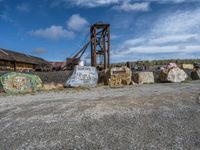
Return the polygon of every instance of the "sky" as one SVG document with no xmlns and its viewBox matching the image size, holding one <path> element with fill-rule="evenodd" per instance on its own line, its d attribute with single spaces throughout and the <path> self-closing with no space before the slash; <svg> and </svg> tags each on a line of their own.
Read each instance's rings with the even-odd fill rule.
<svg viewBox="0 0 200 150">
<path fill-rule="evenodd" d="M 50 61 L 63 61 L 77 52 L 83 45 L 89 41 L 89 30 L 91 25 L 99 21 L 111 24 L 111 62 L 121 62 L 143 60 L 166 59 L 171 59 L 200 58 L 200 0 L 0 0 L 0 48 L 8 49 L 43 58 Z M 89 48 L 82 59 L 88 59 L 90 55 Z"/>
</svg>

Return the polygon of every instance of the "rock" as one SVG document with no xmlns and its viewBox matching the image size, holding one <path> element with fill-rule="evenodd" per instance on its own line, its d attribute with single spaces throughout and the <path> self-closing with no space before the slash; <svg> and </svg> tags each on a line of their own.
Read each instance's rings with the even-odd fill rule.
<svg viewBox="0 0 200 150">
<path fill-rule="evenodd" d="M 121 87 L 122 87 L 122 80 L 120 76 L 116 75 L 112 75 L 109 79 L 109 86 L 112 87 L 116 87 L 114 88 Z"/>
<path fill-rule="evenodd" d="M 97 71 L 95 67 L 85 66 L 75 66 L 75 68 L 71 73 L 71 74 L 67 80 L 65 84 L 66 87 L 95 87 L 97 85 L 98 79 L 98 75 Z"/>
<path fill-rule="evenodd" d="M 192 80 L 199 80 L 200 78 L 200 69 L 196 69 L 191 72 L 191 76 Z"/>
<path fill-rule="evenodd" d="M 181 82 L 186 80 L 188 76 L 183 70 L 177 67 L 176 67 L 169 69 L 165 69 L 161 71 L 160 76 L 160 81 L 163 82 L 176 82 L 174 83 L 178 82 Z"/>
<path fill-rule="evenodd" d="M 195 63 L 193 64 L 195 69 L 200 69 L 200 63 Z"/>
<path fill-rule="evenodd" d="M 5 92 L 10 94 L 27 93 L 33 92 L 41 90 L 43 85 L 41 79 L 36 75 L 20 73 L 13 72 L 5 74 L 0 77 L 0 86 L 4 91 Z"/>
<path fill-rule="evenodd" d="M 182 64 L 181 67 L 183 69 L 188 69 L 192 70 L 194 67 L 194 65 L 192 64 Z"/>
<path fill-rule="evenodd" d="M 165 68 L 168 69 L 176 68 L 177 66 L 177 64 L 175 63 L 170 63 L 166 65 Z"/>
<path fill-rule="evenodd" d="M 134 72 L 133 78 L 134 82 L 141 84 L 147 84 L 154 83 L 155 82 L 154 77 L 154 76 L 153 72 L 136 72 L 135 74 Z"/>
<path fill-rule="evenodd" d="M 132 73 L 130 69 L 128 67 L 124 66 L 122 67 L 115 67 L 111 68 L 108 72 L 110 73 L 107 74 L 108 78 L 108 83 L 110 87 L 121 87 L 123 85 L 128 85 L 132 84 Z"/>
</svg>

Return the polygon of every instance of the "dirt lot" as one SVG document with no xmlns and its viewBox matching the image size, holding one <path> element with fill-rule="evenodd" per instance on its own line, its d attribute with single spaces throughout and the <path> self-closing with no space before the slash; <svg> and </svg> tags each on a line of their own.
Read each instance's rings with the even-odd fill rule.
<svg viewBox="0 0 200 150">
<path fill-rule="evenodd" d="M 100 87 L 93 89 L 78 90 L 67 89 L 63 91 L 42 93 L 32 95 L 12 96 L 0 97 L 0 149 L 65 149 L 83 149 L 87 150 L 106 149 L 122 150 L 131 149 L 189 149 L 194 150 L 200 149 L 200 101 L 199 97 L 200 91 L 200 80 L 195 82 L 176 84 L 156 84 L 133 86 L 129 86 L 117 89 L 111 89 L 107 87 Z"/>
</svg>

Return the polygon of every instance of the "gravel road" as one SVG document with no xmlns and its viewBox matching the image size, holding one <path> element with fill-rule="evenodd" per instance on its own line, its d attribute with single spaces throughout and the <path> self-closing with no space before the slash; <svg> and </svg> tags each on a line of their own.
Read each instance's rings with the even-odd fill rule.
<svg viewBox="0 0 200 150">
<path fill-rule="evenodd" d="M 92 89 L 81 89 L 83 90 L 67 89 L 60 91 L 45 92 L 31 95 L 11 96 L 0 96 L 0 150 L 15 149 L 55 149 L 94 150 L 99 149 L 112 150 L 140 149 L 165 150 L 172 149 L 195 150 L 200 149 L 200 81 L 194 81 L 196 82 L 172 84 L 168 83 L 164 84 L 156 84 L 133 86 L 127 86 L 123 88 L 113 89 L 106 87 L 100 87 Z"/>
</svg>

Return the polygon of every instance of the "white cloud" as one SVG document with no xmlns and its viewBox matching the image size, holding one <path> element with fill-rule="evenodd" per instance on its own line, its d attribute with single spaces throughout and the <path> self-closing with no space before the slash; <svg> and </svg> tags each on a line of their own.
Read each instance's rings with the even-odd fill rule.
<svg viewBox="0 0 200 150">
<path fill-rule="evenodd" d="M 59 26 L 53 25 L 47 28 L 43 29 L 34 30 L 29 32 L 29 34 L 35 36 L 48 39 L 55 40 L 67 38 L 74 38 L 76 33 L 80 31 L 82 31 L 82 29 L 88 25 L 89 25 L 88 21 L 84 18 L 82 17 L 78 14 L 75 14 L 71 16 L 67 22 L 67 26 L 66 30 L 63 26 Z"/>
<path fill-rule="evenodd" d="M 23 12 L 29 12 L 30 10 L 30 5 L 26 3 L 20 3 L 22 4 L 18 4 L 16 8 L 17 8 L 18 11 Z"/>
<path fill-rule="evenodd" d="M 124 2 L 123 4 L 116 6 L 115 6 L 112 8 L 120 11 L 128 11 L 126 12 L 131 11 L 148 11 L 150 8 L 150 3 L 149 2 L 137 3 L 132 3 Z"/>
<path fill-rule="evenodd" d="M 116 4 L 120 2 L 121 0 L 66 0 L 64 1 L 69 2 L 70 1 L 71 3 L 76 5 L 79 6 L 94 7 L 102 6 L 105 5 Z"/>
<path fill-rule="evenodd" d="M 199 9 L 184 11 L 173 12 L 161 15 L 159 19 L 155 23 L 148 33 L 143 36 L 141 35 L 137 38 L 128 39 L 117 48 L 117 51 L 113 52 L 113 59 L 116 60 L 122 59 L 122 61 L 128 59 L 126 58 L 133 59 L 138 59 L 134 56 L 139 56 L 143 59 L 151 57 L 152 58 L 160 57 L 160 59 L 165 58 L 182 58 L 184 55 L 184 58 L 195 58 L 200 56 L 200 7 Z M 167 56 L 168 53 L 171 56 Z M 197 56 L 194 55 L 197 54 Z"/>
<path fill-rule="evenodd" d="M 181 46 L 183 45 L 158 46 L 141 45 L 139 46 L 131 47 L 128 49 L 124 49 L 119 52 L 117 52 L 113 53 L 111 58 L 113 62 L 117 62 L 139 60 L 144 60 L 163 59 L 168 59 L 187 58 L 196 58 L 200 57 L 200 45 L 193 45 Z"/>
<path fill-rule="evenodd" d="M 31 35 L 43 38 L 55 40 L 66 38 L 73 38 L 75 36 L 74 33 L 65 29 L 61 26 L 52 25 L 52 26 L 45 29 L 40 29 L 33 31 L 29 32 Z"/>
<path fill-rule="evenodd" d="M 118 39 L 122 36 L 120 35 L 111 34 L 111 38 L 112 40 L 117 39 Z"/>
<path fill-rule="evenodd" d="M 70 2 L 73 5 L 84 7 L 98 7 L 112 5 L 120 5 L 124 3 L 130 4 L 126 6 L 127 5 L 122 6 L 127 9 L 127 8 L 130 9 L 134 10 L 136 9 L 134 5 L 135 2 L 137 4 L 141 1 L 137 0 L 54 0 L 52 4 L 55 6 L 58 6 L 56 5 L 64 3 L 68 6 Z M 193 2 L 197 2 L 200 0 L 142 0 L 141 3 L 146 3 L 144 2 L 151 3 L 149 2 L 166 3 L 181 3 L 186 2 L 184 3 Z M 145 7 L 141 5 L 140 5 L 140 7 Z"/>
<path fill-rule="evenodd" d="M 116 55 L 128 55 L 136 53 L 148 54 L 163 53 L 187 53 L 200 52 L 200 45 L 191 45 L 183 46 L 179 45 L 169 46 L 150 46 L 146 45 L 148 46 L 144 46 L 132 47 L 128 49 L 130 50 L 122 51 Z"/>
<path fill-rule="evenodd" d="M 200 53 L 200 44 L 196 43 L 191 44 L 190 41 L 196 39 L 196 40 L 200 39 L 200 35 L 196 34 L 190 34 L 186 35 L 176 35 L 170 36 L 168 35 L 160 37 L 154 38 L 151 37 L 134 39 L 130 39 L 124 42 L 120 48 L 118 50 L 116 54 L 124 55 L 128 55 L 132 53 L 163 53 L 182 52 L 190 52 L 199 51 Z"/>
<path fill-rule="evenodd" d="M 171 33 L 169 34 L 180 33 L 191 32 L 196 33 L 200 28 L 200 9 L 198 9 L 191 11 L 192 10 L 184 11 L 176 11 L 178 12 L 168 14 L 166 18 L 166 16 L 161 16 L 162 18 L 156 24 L 153 30 L 153 32 L 159 33 L 162 34 L 166 34 Z"/>
<path fill-rule="evenodd" d="M 137 38 L 139 39 L 130 39 L 124 42 L 124 45 L 129 46 L 134 46 L 142 43 L 145 42 L 146 39 L 142 38 Z"/>
<path fill-rule="evenodd" d="M 189 41 L 194 40 L 200 38 L 198 34 L 181 34 L 177 35 L 168 35 L 157 38 L 151 39 L 149 42 L 149 44 L 154 45 L 169 44 L 169 43 L 171 44 L 176 43 L 191 42 Z"/>
<path fill-rule="evenodd" d="M 90 24 L 88 22 L 85 18 L 81 17 L 79 14 L 75 14 L 71 16 L 67 22 L 67 24 L 68 28 L 73 30 L 76 31 L 80 31 L 85 27 Z"/>
<path fill-rule="evenodd" d="M 184 3 L 188 2 L 186 3 L 191 2 L 197 2 L 200 0 L 149 0 L 149 1 L 153 1 L 161 3 L 183 3 L 186 2 Z M 148 0 L 147 0 L 147 1 L 148 1 Z"/>
</svg>

